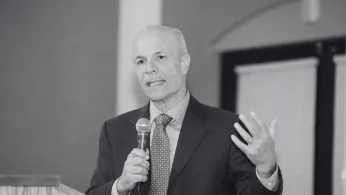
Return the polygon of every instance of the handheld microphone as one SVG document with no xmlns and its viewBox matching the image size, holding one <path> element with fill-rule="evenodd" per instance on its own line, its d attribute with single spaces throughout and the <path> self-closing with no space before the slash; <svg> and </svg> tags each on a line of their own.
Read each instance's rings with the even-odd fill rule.
<svg viewBox="0 0 346 195">
<path fill-rule="evenodd" d="M 137 136 L 137 148 L 141 149 L 145 151 L 150 148 L 149 147 L 150 141 L 150 137 L 151 125 L 149 120 L 145 118 L 142 118 L 138 120 L 136 124 Z M 138 194 L 140 195 L 140 183 L 138 183 L 137 186 Z"/>
<path fill-rule="evenodd" d="M 149 120 L 144 118 L 142 118 L 138 120 L 136 124 L 137 136 L 137 148 L 141 149 L 145 151 L 150 148 L 149 147 L 150 137 L 151 125 Z"/>
</svg>

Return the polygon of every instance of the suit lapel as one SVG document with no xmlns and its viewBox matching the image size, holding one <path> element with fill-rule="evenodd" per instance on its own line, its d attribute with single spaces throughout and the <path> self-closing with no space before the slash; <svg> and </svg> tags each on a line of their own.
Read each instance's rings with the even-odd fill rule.
<svg viewBox="0 0 346 195">
<path fill-rule="evenodd" d="M 190 96 L 190 100 L 184 119 L 180 133 L 175 155 L 170 177 L 170 184 L 179 174 L 188 162 L 193 153 L 197 147 L 206 130 L 203 126 L 203 124 L 206 118 L 205 114 L 203 112 L 203 106 L 192 96 Z M 147 105 L 139 109 L 131 119 L 130 121 L 132 124 L 135 131 L 136 131 L 135 126 L 137 122 L 140 118 L 146 118 L 150 120 L 149 106 L 149 102 Z M 150 181 L 149 180 L 141 185 L 141 194 L 147 194 Z"/>
<path fill-rule="evenodd" d="M 149 120 L 150 120 L 149 106 L 150 104 L 148 103 L 147 105 L 137 110 L 137 111 L 131 119 L 130 121 L 134 126 L 135 128 L 137 121 L 141 118 L 145 118 Z"/>
<path fill-rule="evenodd" d="M 198 145 L 200 140 L 203 136 L 206 130 L 203 126 L 203 123 L 205 119 L 205 116 L 203 112 L 203 107 L 197 100 L 190 96 L 190 100 L 185 116 L 180 133 L 174 159 L 170 177 L 170 184 L 179 174 L 185 166 L 189 160 Z"/>
</svg>

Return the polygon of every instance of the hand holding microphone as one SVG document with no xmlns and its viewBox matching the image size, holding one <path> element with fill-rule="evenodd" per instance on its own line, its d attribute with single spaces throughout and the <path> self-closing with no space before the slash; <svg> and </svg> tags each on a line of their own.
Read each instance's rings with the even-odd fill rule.
<svg viewBox="0 0 346 195">
<path fill-rule="evenodd" d="M 128 155 L 127 159 L 124 164 L 122 175 L 119 179 L 116 187 L 119 194 L 125 194 L 135 188 L 137 183 L 146 182 L 147 178 L 148 172 L 150 165 L 148 161 L 149 157 L 149 151 L 150 133 L 151 127 L 150 122 L 146 119 L 143 118 L 137 121 L 136 128 L 138 133 L 137 138 L 137 148 L 133 149 L 129 155 Z"/>
</svg>

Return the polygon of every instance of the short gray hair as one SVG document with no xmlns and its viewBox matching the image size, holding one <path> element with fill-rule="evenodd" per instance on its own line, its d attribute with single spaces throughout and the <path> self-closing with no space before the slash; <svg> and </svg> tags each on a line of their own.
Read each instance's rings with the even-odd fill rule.
<svg viewBox="0 0 346 195">
<path fill-rule="evenodd" d="M 174 33 L 175 33 L 178 38 L 181 45 L 182 53 L 183 54 L 189 53 L 187 51 L 187 49 L 186 42 L 182 33 L 179 29 L 176 29 L 174 28 L 172 29 Z"/>
<path fill-rule="evenodd" d="M 150 29 L 155 28 L 163 28 L 167 30 L 171 31 L 175 34 L 179 41 L 181 47 L 182 53 L 183 56 L 184 54 L 188 53 L 187 49 L 186 42 L 182 33 L 179 29 L 160 25 L 150 25 L 146 27 L 140 31 L 137 35 Z"/>
</svg>

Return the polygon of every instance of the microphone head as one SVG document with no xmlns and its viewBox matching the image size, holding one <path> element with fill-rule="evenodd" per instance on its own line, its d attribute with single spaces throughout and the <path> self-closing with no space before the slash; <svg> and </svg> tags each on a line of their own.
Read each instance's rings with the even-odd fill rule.
<svg viewBox="0 0 346 195">
<path fill-rule="evenodd" d="M 150 133 L 151 129 L 151 125 L 149 120 L 145 118 L 142 118 L 138 120 L 136 124 L 136 129 L 138 133 Z"/>
</svg>

